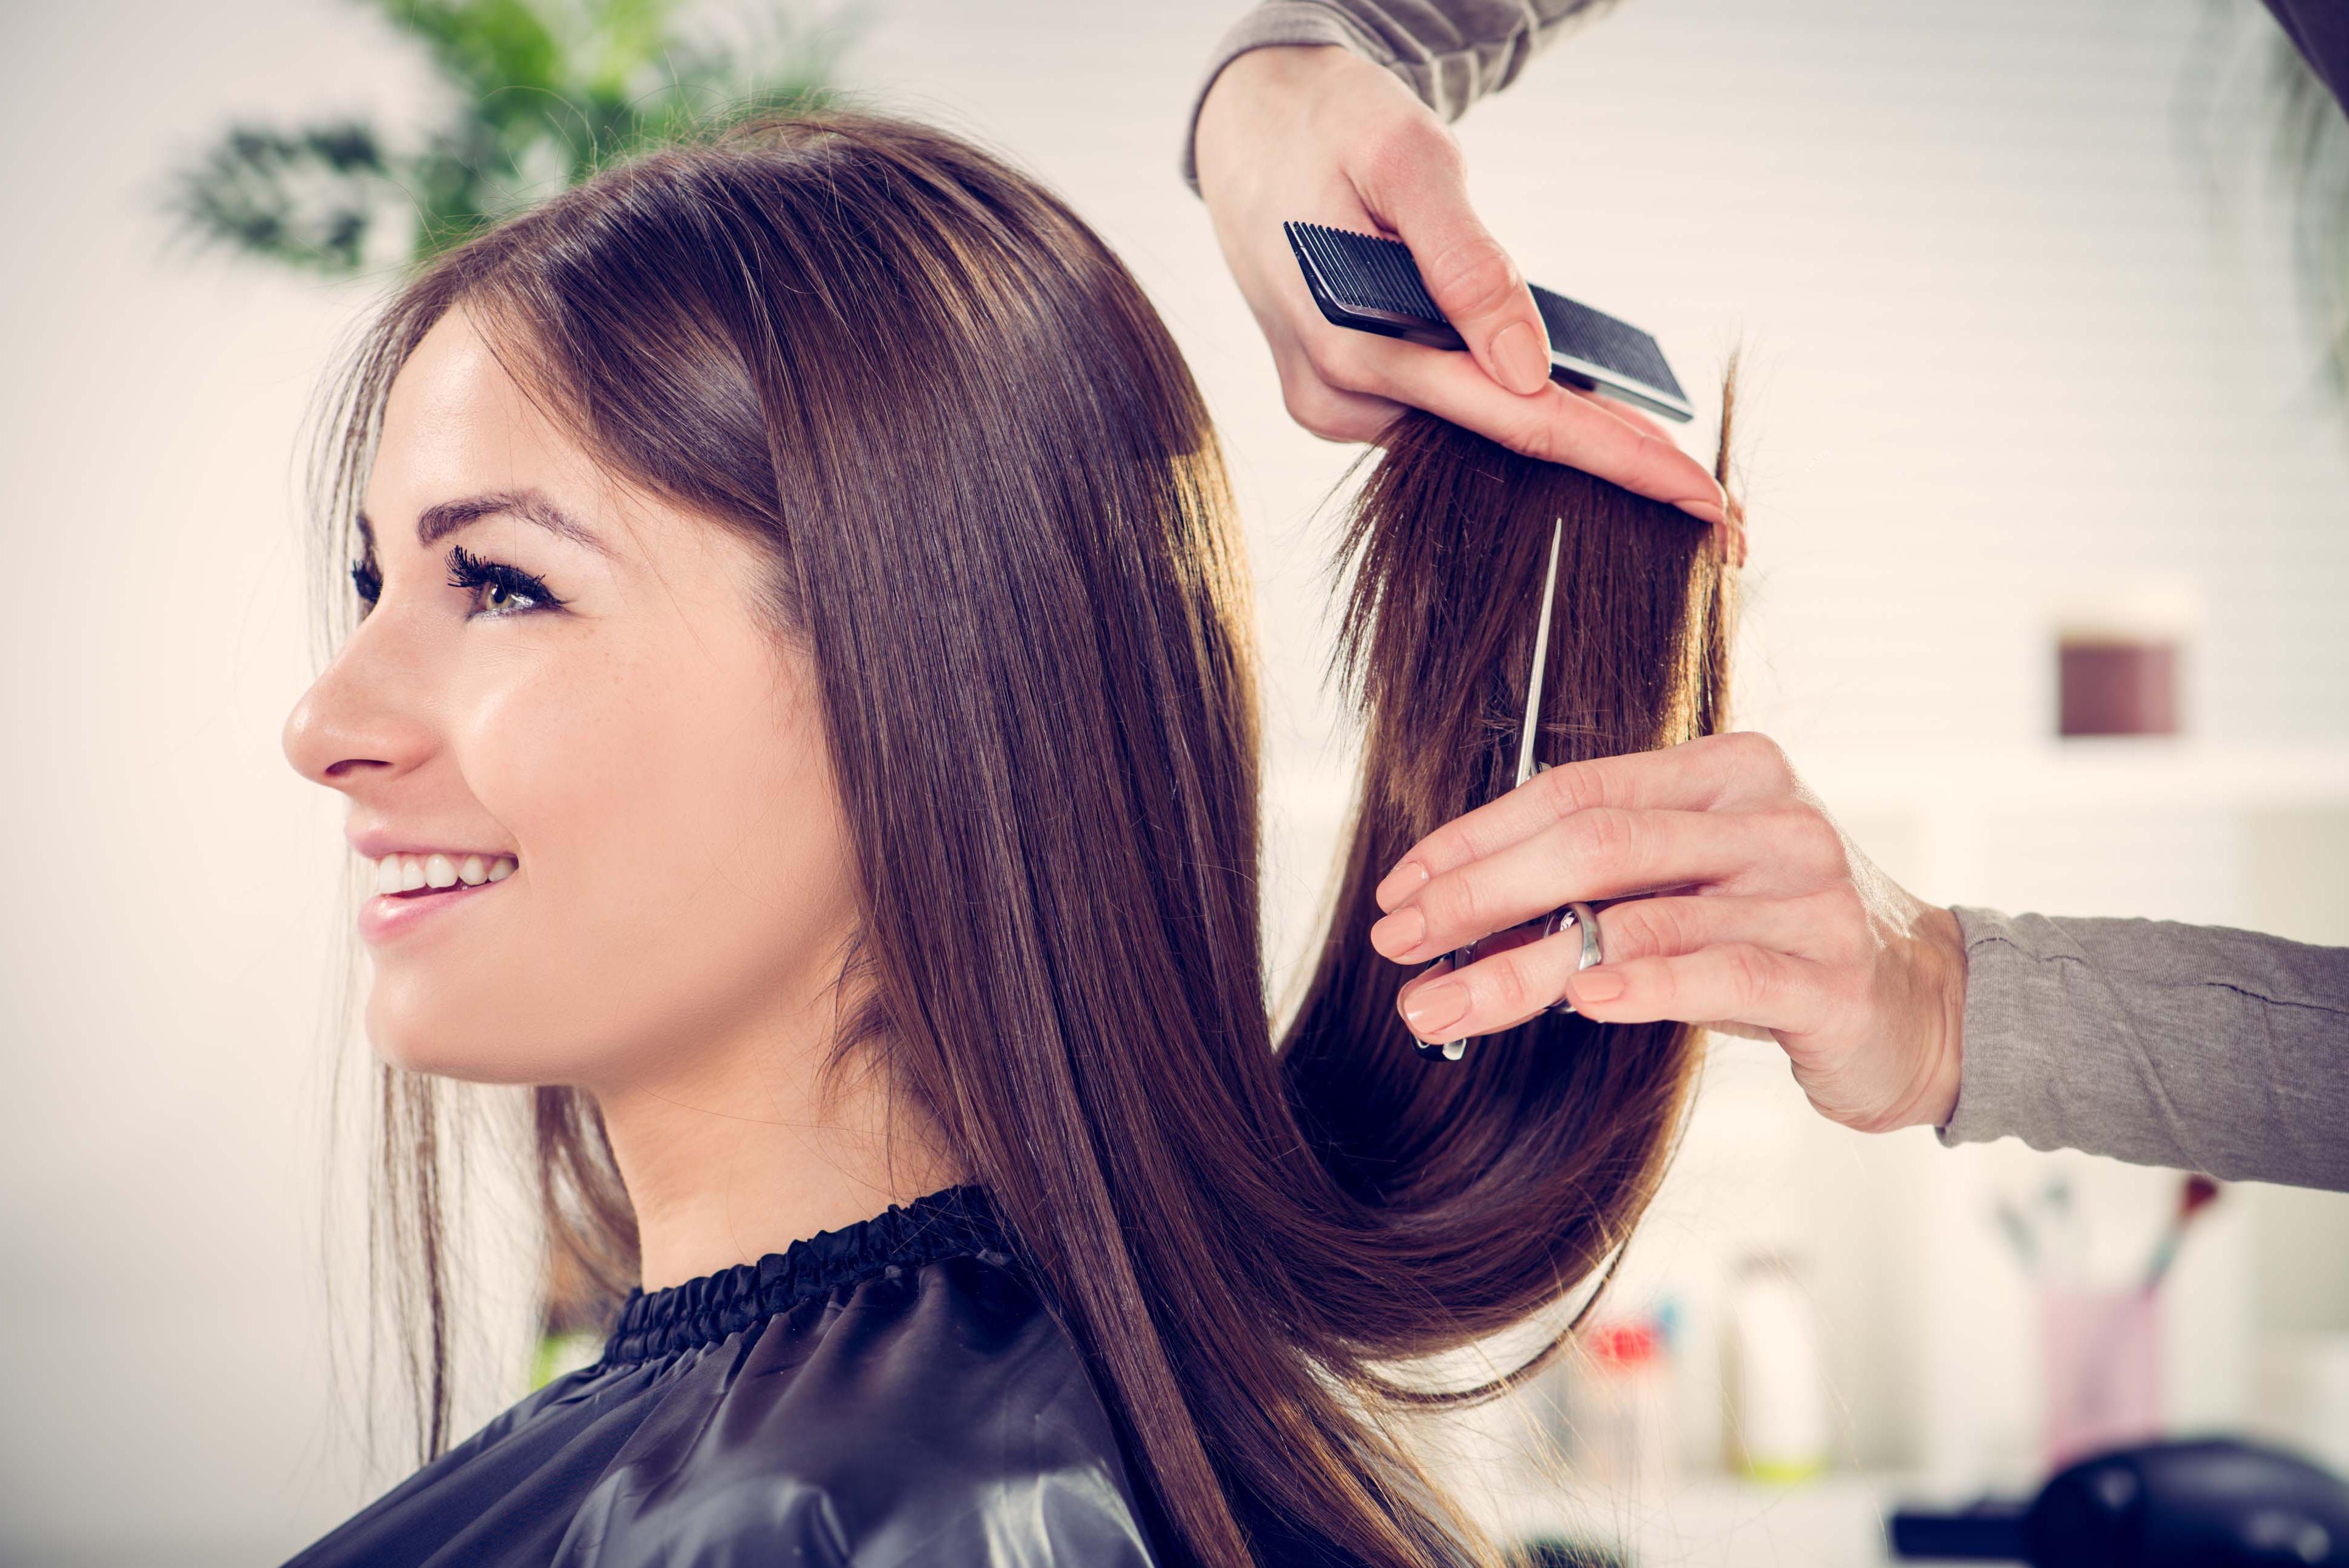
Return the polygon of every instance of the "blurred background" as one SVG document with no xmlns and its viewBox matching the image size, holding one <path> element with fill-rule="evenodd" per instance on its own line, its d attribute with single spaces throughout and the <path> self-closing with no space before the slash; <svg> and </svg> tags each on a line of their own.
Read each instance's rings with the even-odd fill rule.
<svg viewBox="0 0 2349 1568">
<path fill-rule="evenodd" d="M 1628 0 L 1566 38 L 1458 126 L 1484 215 L 1532 278 L 1652 329 L 1703 407 L 1733 346 L 1746 351 L 1739 440 L 1754 539 L 1737 682 L 1741 725 L 1769 730 L 1885 872 L 1935 903 L 2217 923 L 2349 945 L 2349 418 L 2302 247 L 2328 152 L 2274 154 L 2291 104 L 2277 29 L 2254 0 L 1988 0 L 1959 8 L 1832 0 Z M 334 990 L 350 939 L 339 807 L 285 763 L 279 727 L 315 671 L 296 441 L 323 366 L 418 241 L 414 220 L 547 195 L 567 177 L 562 151 L 448 67 L 462 57 L 357 0 L 222 0 L 200 7 L 90 0 L 0 11 L 0 121 L 14 241 L 0 251 L 0 499 L 5 499 L 5 799 L 21 892 L 0 913 L 0 1562 L 34 1563 L 256 1563 L 290 1555 L 413 1467 L 398 1445 L 363 1440 L 397 1390 L 365 1372 L 361 1114 L 366 1052 Z M 1866 1139 L 1812 1116 L 1773 1048 L 1716 1044 L 1688 1138 L 1576 1360 L 1520 1398 L 1429 1436 L 1486 1505 L 1674 1563 L 1881 1561 L 1883 1511 L 1905 1501 L 2025 1490 L 2083 1434 L 2257 1432 L 2349 1469 L 2349 1197 L 2239 1184 L 2199 1211 L 2155 1291 L 2136 1290 L 2181 1198 L 2178 1176 L 2005 1144 L 1946 1150 L 1925 1130 Z M 1224 432 L 1259 580 L 1268 671 L 1270 917 L 1284 995 L 1312 933 L 1353 755 L 1325 679 L 1332 490 L 1353 454 L 1299 430 L 1175 158 L 1200 64 L 1239 5 L 887 0 L 819 7 L 729 4 L 614 9 L 764 63 L 740 88 L 843 89 L 985 139 L 1056 184 L 1139 274 L 1187 353 Z M 548 1375 L 527 1206 L 490 1174 L 473 1196 L 460 1433 Z M 330 213 L 355 170 L 458 124 L 497 133 L 386 170 L 368 222 L 273 224 L 279 199 Z M 650 101 L 627 36 L 581 42 L 582 79 L 622 101 Z M 1522 1459 L 1542 1431 L 1565 1435 L 1562 1474 Z M 506 159 L 495 190 L 446 176 Z M 375 139 L 298 133 L 350 121 Z"/>
</svg>

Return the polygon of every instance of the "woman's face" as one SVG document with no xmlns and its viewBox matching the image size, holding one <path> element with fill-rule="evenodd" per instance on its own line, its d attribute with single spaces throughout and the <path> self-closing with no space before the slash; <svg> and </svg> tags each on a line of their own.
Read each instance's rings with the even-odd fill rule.
<svg viewBox="0 0 2349 1568">
<path fill-rule="evenodd" d="M 367 1031 L 379 1055 L 406 1068 L 476 1080 L 614 1087 L 710 1066 L 694 1057 L 807 1034 L 854 915 L 845 833 L 804 655 L 780 647 L 751 614 L 754 555 L 730 533 L 618 486 L 538 414 L 460 309 L 434 326 L 396 377 L 364 506 L 379 581 L 376 604 L 288 717 L 283 745 L 297 771 L 349 797 L 348 835 L 366 861 L 360 927 L 374 963 Z M 429 887 L 400 897 L 377 894 L 379 858 L 395 851 L 416 859 Z"/>
</svg>

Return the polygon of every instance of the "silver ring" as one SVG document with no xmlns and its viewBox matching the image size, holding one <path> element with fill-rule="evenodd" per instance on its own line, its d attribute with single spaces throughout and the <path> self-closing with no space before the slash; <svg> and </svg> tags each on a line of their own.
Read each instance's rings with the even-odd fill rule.
<svg viewBox="0 0 2349 1568">
<path fill-rule="evenodd" d="M 1576 902 L 1568 903 L 1553 912 L 1544 923 L 1544 937 L 1554 935 L 1569 925 L 1578 925 L 1582 933 L 1582 948 L 1577 973 L 1602 963 L 1597 914 L 1588 903 Z M 1578 1011 L 1567 997 L 1563 996 L 1547 1010 L 1557 1013 L 1573 1015 Z"/>
</svg>

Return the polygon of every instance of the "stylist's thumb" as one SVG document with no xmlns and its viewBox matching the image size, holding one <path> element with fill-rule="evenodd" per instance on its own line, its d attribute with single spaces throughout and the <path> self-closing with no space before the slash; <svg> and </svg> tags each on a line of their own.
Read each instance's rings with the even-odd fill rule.
<svg viewBox="0 0 2349 1568">
<path fill-rule="evenodd" d="M 1463 155 L 1448 131 L 1430 119 L 1394 137 L 1370 161 L 1376 173 L 1354 182 L 1369 211 L 1407 246 L 1436 305 L 1463 337 L 1480 366 L 1499 384 L 1521 394 L 1538 392 L 1548 379 L 1550 345 L 1525 280 L 1511 258 L 1477 218 L 1468 200 Z"/>
</svg>

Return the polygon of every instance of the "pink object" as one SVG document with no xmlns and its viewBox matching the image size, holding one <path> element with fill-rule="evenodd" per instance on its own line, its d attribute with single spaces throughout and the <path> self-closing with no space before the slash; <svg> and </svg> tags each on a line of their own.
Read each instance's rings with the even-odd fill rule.
<svg viewBox="0 0 2349 1568">
<path fill-rule="evenodd" d="M 2179 658 L 2178 647 L 2169 644 L 2075 641 L 2067 637 L 2059 646 L 2059 733 L 2064 736 L 2138 735 L 2175 735 L 2180 728 L 2178 711 Z"/>
<path fill-rule="evenodd" d="M 2048 1289 L 2040 1295 L 2044 1372 L 2045 1464 L 2051 1472 L 2095 1450 L 2151 1439 L 2160 1434 L 2160 1322 L 2158 1295 L 2134 1287 L 2100 1290 Z"/>
</svg>

